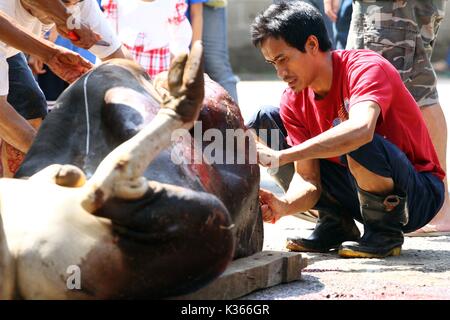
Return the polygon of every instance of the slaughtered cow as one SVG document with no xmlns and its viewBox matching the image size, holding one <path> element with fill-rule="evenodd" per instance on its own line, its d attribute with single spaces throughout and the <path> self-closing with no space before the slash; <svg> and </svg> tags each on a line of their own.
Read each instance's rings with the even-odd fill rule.
<svg viewBox="0 0 450 320">
<path fill-rule="evenodd" d="M 174 139 L 174 132 L 182 129 L 192 136 L 194 120 L 200 121 L 203 132 L 213 128 L 225 136 L 227 130 L 245 128 L 239 109 L 220 86 L 210 80 L 203 80 L 201 44 L 196 43 L 190 55 L 176 58 L 167 76 L 167 90 L 152 84 L 143 70 L 134 63 L 124 60 L 113 60 L 97 67 L 69 87 L 57 101 L 57 107 L 47 116 L 29 152 L 14 179 L 0 179 L 0 298 L 49 299 L 104 299 L 167 298 L 195 291 L 218 277 L 233 258 L 248 256 L 261 250 L 263 238 L 262 220 L 258 208 L 259 167 L 249 160 L 250 140 L 243 146 L 234 145 L 234 158 L 245 156 L 244 164 L 194 161 L 213 141 L 200 141 L 181 135 Z"/>
</svg>

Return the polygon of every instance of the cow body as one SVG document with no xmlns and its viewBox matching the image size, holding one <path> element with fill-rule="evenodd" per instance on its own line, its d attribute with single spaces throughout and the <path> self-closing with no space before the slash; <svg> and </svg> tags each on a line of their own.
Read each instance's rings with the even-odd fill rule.
<svg viewBox="0 0 450 320">
<path fill-rule="evenodd" d="M 195 148 L 195 143 L 186 137 L 157 154 L 145 171 L 144 176 L 149 181 L 143 195 L 132 199 L 115 196 L 102 202 L 103 193 L 97 191 L 93 197 L 101 203 L 90 213 L 78 201 L 84 185 L 63 187 L 54 182 L 55 172 L 61 169 L 61 165 L 72 165 L 81 169 L 89 180 L 109 153 L 147 127 L 152 125 L 160 104 L 158 94 L 136 67 L 127 62 L 118 60 L 100 66 L 69 87 L 57 101 L 57 108 L 49 114 L 16 177 L 29 179 L 0 179 L 0 213 L 9 254 L 3 254 L 3 261 L 15 261 L 3 270 L 3 286 L 8 287 L 7 279 L 17 277 L 15 293 L 24 298 L 157 298 L 174 296 L 192 291 L 208 283 L 221 273 L 232 258 L 248 256 L 262 249 L 262 222 L 258 210 L 259 169 L 256 164 L 248 164 L 248 146 L 237 150 L 235 156 L 246 154 L 247 164 L 222 164 L 192 163 L 192 152 L 198 159 L 209 143 L 203 142 Z M 214 127 L 225 135 L 226 129 L 243 129 L 243 123 L 239 110 L 221 87 L 208 80 L 205 86 L 205 100 L 199 116 L 203 132 Z M 76 267 L 81 273 L 81 288 L 68 288 L 68 281 Z M 0 232 L 0 249 L 5 245 Z M 2 282 L 1 257 L 0 252 L 0 282 Z"/>
</svg>

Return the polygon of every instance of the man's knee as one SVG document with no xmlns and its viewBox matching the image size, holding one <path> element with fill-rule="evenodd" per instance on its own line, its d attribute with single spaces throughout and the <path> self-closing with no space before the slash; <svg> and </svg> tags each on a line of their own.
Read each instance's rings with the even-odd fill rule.
<svg viewBox="0 0 450 320">
<path fill-rule="evenodd" d="M 350 154 L 346 155 L 346 159 L 347 165 L 351 175 L 352 175 L 357 182 L 365 179 L 369 179 L 374 178 L 378 175 L 374 172 L 377 170 L 372 169 L 371 166 L 366 163 L 363 165 L 353 158 L 352 158 Z"/>
<path fill-rule="evenodd" d="M 390 177 L 392 172 L 391 161 L 392 158 L 400 158 L 403 156 L 406 160 L 406 157 L 400 149 L 380 135 L 379 134 L 375 134 L 371 142 L 368 143 L 349 153 L 346 157 L 341 158 L 345 163 L 348 157 L 355 161 L 353 170 L 362 169 L 358 166 L 361 166 L 381 176 Z"/>
<path fill-rule="evenodd" d="M 47 105 L 45 97 L 43 93 L 36 83 L 26 81 L 18 85 L 11 86 L 10 92 L 8 96 L 8 101 L 14 108 L 17 112 L 23 116 L 27 120 L 31 119 L 42 118 L 46 115 L 47 111 Z"/>
<path fill-rule="evenodd" d="M 279 114 L 279 108 L 274 106 L 268 105 L 264 105 L 259 108 L 256 112 L 254 112 L 247 123 L 247 127 L 250 128 L 255 129 L 255 130 L 264 128 L 266 129 L 270 127 L 270 124 L 271 120 L 276 120 L 280 117 Z"/>
<path fill-rule="evenodd" d="M 364 170 L 368 170 L 365 168 L 359 163 L 349 155 L 347 155 L 346 158 L 347 164 L 350 172 L 355 178 Z"/>
<path fill-rule="evenodd" d="M 362 180 L 369 178 L 376 178 L 378 175 L 381 179 L 382 176 L 377 173 L 378 171 L 375 165 L 371 165 L 371 163 L 364 162 L 364 164 L 360 163 L 349 154 L 346 155 L 346 160 L 348 168 L 351 174 L 357 181 Z"/>
<path fill-rule="evenodd" d="M 45 116 L 47 112 L 47 103 L 44 94 L 33 77 L 32 73 L 26 63 L 26 61 L 22 54 L 19 54 L 8 59 L 8 63 L 10 67 L 9 74 L 9 93 L 7 99 L 9 103 L 13 106 L 16 111 L 26 119 L 30 119 L 41 118 Z"/>
</svg>

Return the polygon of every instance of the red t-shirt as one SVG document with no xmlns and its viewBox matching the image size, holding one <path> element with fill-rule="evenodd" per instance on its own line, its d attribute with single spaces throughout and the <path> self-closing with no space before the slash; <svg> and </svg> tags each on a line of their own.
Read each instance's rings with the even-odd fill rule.
<svg viewBox="0 0 450 320">
<path fill-rule="evenodd" d="M 348 119 L 348 110 L 361 101 L 374 101 L 380 106 L 381 112 L 376 127 L 375 132 L 381 135 L 401 149 L 419 172 L 431 172 L 442 180 L 446 176 L 440 165 L 438 159 L 419 107 L 403 83 L 396 69 L 386 60 L 377 53 L 367 50 L 338 50 L 332 52 L 333 74 L 332 89 L 323 99 L 315 99 L 314 90 L 307 88 L 297 94 L 288 87 L 284 92 L 281 100 L 280 113 L 288 134 L 288 142 L 291 146 L 299 144 L 331 128 Z M 338 157 L 329 160 L 339 163 Z"/>
</svg>

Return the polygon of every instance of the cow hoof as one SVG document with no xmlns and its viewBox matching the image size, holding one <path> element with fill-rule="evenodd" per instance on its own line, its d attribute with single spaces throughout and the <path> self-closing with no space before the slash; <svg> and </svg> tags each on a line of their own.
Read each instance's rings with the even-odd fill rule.
<svg viewBox="0 0 450 320">
<path fill-rule="evenodd" d="M 62 165 L 59 170 L 55 176 L 55 183 L 60 186 L 67 187 L 72 187 L 76 188 L 81 187 L 86 183 L 86 177 L 83 171 L 77 167 L 72 165 Z"/>
</svg>

